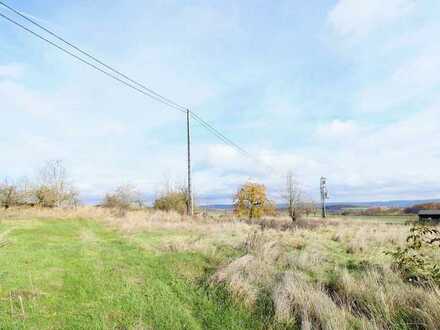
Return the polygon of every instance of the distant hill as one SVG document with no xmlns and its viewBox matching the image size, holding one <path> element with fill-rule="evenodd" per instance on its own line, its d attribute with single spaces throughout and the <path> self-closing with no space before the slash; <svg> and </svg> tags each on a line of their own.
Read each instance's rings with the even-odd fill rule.
<svg viewBox="0 0 440 330">
<path fill-rule="evenodd" d="M 200 206 L 201 208 L 222 210 L 230 210 L 234 207 L 233 206 L 232 204 L 213 204 L 211 205 L 202 205 Z"/>
<path fill-rule="evenodd" d="M 435 203 L 440 203 L 440 199 L 427 199 L 425 200 L 399 200 L 383 201 L 361 202 L 331 202 L 327 203 L 328 210 L 335 212 L 342 210 L 342 209 L 353 208 L 383 207 L 396 208 L 404 208 L 411 207 L 418 204 Z M 200 206 L 203 208 L 214 210 L 231 210 L 234 206 L 231 204 L 209 204 Z M 102 197 L 92 196 L 85 196 L 82 198 L 82 202 L 87 205 L 95 205 L 99 203 L 102 199 Z M 278 208 L 287 208 L 287 204 L 278 204 Z"/>
<path fill-rule="evenodd" d="M 383 201 L 361 202 L 335 203 L 328 203 L 328 207 L 335 207 L 337 208 L 343 206 L 343 208 L 356 207 L 382 207 L 399 208 L 403 208 L 412 206 L 418 204 L 435 203 L 440 202 L 440 199 L 429 199 L 425 200 L 399 200 Z"/>
<path fill-rule="evenodd" d="M 383 201 L 361 202 L 331 202 L 327 203 L 328 210 L 336 212 L 343 209 L 352 208 L 362 208 L 377 207 L 400 208 L 404 208 L 413 206 L 418 204 L 435 203 L 440 202 L 440 199 L 428 199 L 426 200 L 399 200 Z M 208 209 L 227 210 L 232 209 L 233 205 L 231 204 L 214 204 L 210 205 L 203 205 L 200 207 Z M 288 204 L 278 204 L 278 208 L 286 208 Z"/>
</svg>

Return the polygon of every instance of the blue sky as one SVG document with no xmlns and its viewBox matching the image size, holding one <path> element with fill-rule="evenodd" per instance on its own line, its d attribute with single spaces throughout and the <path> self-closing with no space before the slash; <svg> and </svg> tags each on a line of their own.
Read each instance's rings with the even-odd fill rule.
<svg viewBox="0 0 440 330">
<path fill-rule="evenodd" d="M 272 168 L 267 168 L 241 156 L 218 141 L 200 126 L 193 126 L 195 188 L 200 202 L 228 202 L 239 184 L 250 179 L 267 183 L 274 198 L 278 198 L 284 186 L 283 175 L 291 169 L 308 195 L 316 199 L 320 175 L 327 176 L 332 201 L 429 198 L 440 198 L 440 154 L 438 146 L 440 139 L 440 47 L 437 41 L 440 30 L 440 2 L 424 0 L 363 0 L 199 2 L 191 1 L 11 1 L 7 2 L 87 50 L 178 103 L 185 104 Z M 0 89 L 2 121 L 0 147 L 4 156 L 0 164 L 0 175 L 13 179 L 25 175 L 31 177 L 40 164 L 48 159 L 63 159 L 83 196 L 99 196 L 121 184 L 133 184 L 148 195 L 154 195 L 166 181 L 185 182 L 185 116 L 121 86 L 0 19 Z M 18 19 L 3 7 L 1 12 Z"/>
</svg>

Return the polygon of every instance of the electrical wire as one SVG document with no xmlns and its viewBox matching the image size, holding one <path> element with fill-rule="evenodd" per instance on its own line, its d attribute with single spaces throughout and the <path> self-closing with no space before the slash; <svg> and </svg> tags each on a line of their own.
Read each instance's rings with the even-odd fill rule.
<svg viewBox="0 0 440 330">
<path fill-rule="evenodd" d="M 131 78 L 125 74 L 100 60 L 96 57 L 76 46 L 62 37 L 23 14 L 19 11 L 6 4 L 0 0 L 0 4 L 57 39 L 112 72 L 109 72 L 92 63 L 78 55 L 43 36 L 4 14 L 0 13 L 1 17 L 41 40 L 42 40 L 68 55 L 96 70 L 138 92 L 183 113 L 189 112 L 192 118 L 198 122 L 206 129 L 224 143 L 235 149 L 244 156 L 252 159 L 257 162 L 261 163 L 268 168 L 272 169 L 267 163 L 263 162 L 244 149 L 207 122 L 196 113 L 190 110 L 186 107 L 175 102 L 161 95 L 148 87 L 144 84 L 137 81 Z"/>
<path fill-rule="evenodd" d="M 181 110 L 186 111 L 187 108 L 163 96 L 139 82 L 129 77 L 120 71 L 98 59 L 98 58 L 85 51 L 67 40 L 56 33 L 43 26 L 34 20 L 23 14 L 19 11 L 8 5 L 2 1 L 0 1 L 0 5 L 1 5 L 38 27 L 52 36 L 66 44 L 82 54 L 86 56 L 116 74 L 124 78 L 134 84 L 150 93 L 156 97 L 162 100 L 161 102 L 163 102 L 170 106 Z"/>
</svg>

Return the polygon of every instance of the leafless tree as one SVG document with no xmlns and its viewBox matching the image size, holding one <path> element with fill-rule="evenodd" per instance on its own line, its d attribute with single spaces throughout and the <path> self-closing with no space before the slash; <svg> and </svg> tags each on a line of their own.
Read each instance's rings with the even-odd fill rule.
<svg viewBox="0 0 440 330">
<path fill-rule="evenodd" d="M 68 177 L 66 168 L 61 160 L 52 160 L 46 162 L 39 172 L 38 178 L 39 178 L 37 186 L 34 191 L 35 196 L 38 204 L 42 206 L 49 207 L 72 206 L 78 204 L 78 194 L 69 180 Z"/>
<path fill-rule="evenodd" d="M 16 186 L 19 194 L 19 200 L 18 204 L 22 206 L 33 206 L 37 203 L 35 195 L 35 183 L 31 182 L 32 181 L 28 178 L 26 177 L 22 177 L 17 180 Z"/>
<path fill-rule="evenodd" d="M 286 179 L 286 196 L 288 211 L 289 216 L 291 217 L 292 221 L 296 221 L 299 217 L 301 212 L 301 206 L 302 192 L 299 183 L 295 179 L 292 172 L 288 172 Z"/>
<path fill-rule="evenodd" d="M 110 208 L 117 209 L 121 214 L 121 215 L 131 208 L 136 207 L 140 208 L 144 206 L 144 202 L 140 193 L 134 186 L 130 185 L 121 185 L 112 192 L 107 194 L 106 195 L 103 201 L 102 206 Z"/>
</svg>

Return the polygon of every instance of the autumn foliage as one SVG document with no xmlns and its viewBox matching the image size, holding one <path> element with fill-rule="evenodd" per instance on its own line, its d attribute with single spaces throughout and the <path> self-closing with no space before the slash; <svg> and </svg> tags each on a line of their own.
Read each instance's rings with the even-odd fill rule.
<svg viewBox="0 0 440 330">
<path fill-rule="evenodd" d="M 276 210 L 275 203 L 271 201 L 267 198 L 267 194 L 266 187 L 262 184 L 248 182 L 241 187 L 234 197 L 234 212 L 237 216 L 242 217 L 247 217 L 250 219 L 257 219 L 264 215 L 271 215 L 275 214 Z"/>
</svg>

